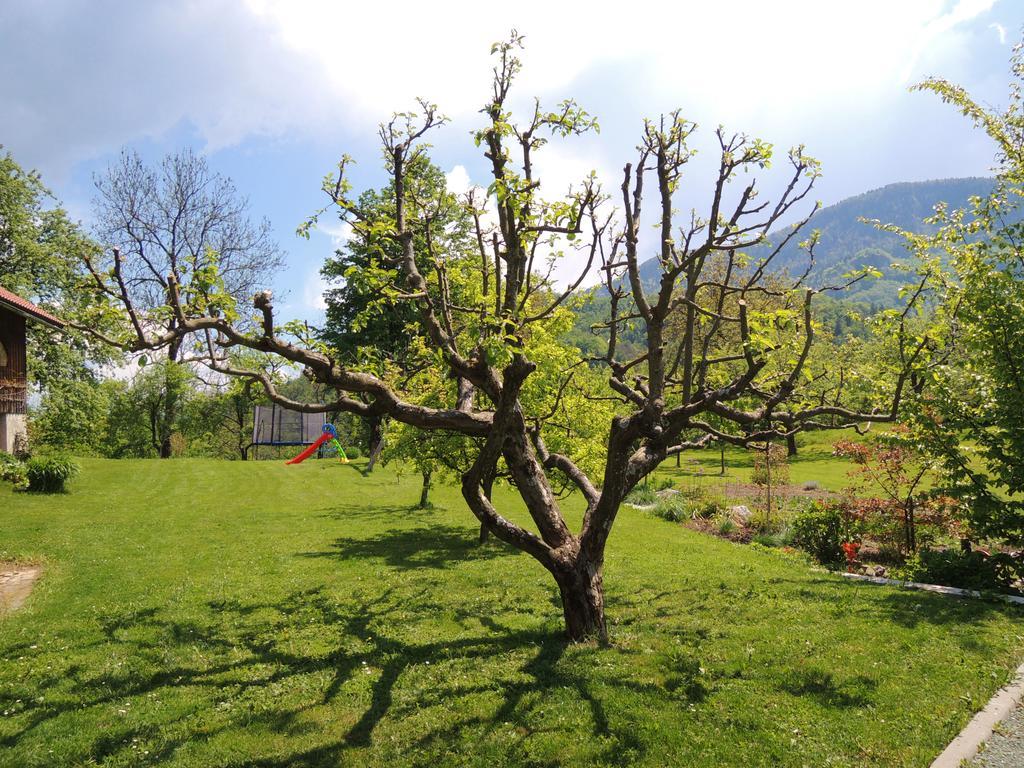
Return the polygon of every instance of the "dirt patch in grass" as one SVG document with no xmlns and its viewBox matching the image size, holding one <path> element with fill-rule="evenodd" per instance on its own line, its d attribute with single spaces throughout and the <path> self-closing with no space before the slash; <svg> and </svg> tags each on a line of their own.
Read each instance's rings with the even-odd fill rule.
<svg viewBox="0 0 1024 768">
<path fill-rule="evenodd" d="M 42 572 L 41 566 L 33 565 L 22 565 L 0 562 L 0 616 L 18 609 L 24 603 Z"/>
</svg>

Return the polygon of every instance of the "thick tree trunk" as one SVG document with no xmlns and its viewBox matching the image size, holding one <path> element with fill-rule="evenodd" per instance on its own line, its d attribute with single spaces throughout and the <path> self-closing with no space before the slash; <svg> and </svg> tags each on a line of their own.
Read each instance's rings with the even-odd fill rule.
<svg viewBox="0 0 1024 768">
<path fill-rule="evenodd" d="M 787 436 L 787 454 L 789 457 L 793 457 L 797 456 L 798 452 L 797 446 L 796 439 L 795 435 L 791 434 Z"/>
<path fill-rule="evenodd" d="M 605 620 L 602 566 L 589 561 L 581 552 L 573 568 L 555 576 L 560 592 L 566 629 L 569 639 L 575 643 L 593 639 L 604 643 L 607 639 L 607 630 Z"/>
<path fill-rule="evenodd" d="M 168 359 L 169 363 L 166 373 L 164 385 L 165 391 L 164 401 L 163 428 L 166 432 L 161 438 L 159 449 L 159 458 L 164 459 L 172 458 L 172 446 L 171 435 L 177 414 L 177 407 L 178 399 L 177 384 L 172 378 L 170 365 L 175 365 L 181 345 L 181 340 L 176 340 L 168 346 Z"/>
</svg>

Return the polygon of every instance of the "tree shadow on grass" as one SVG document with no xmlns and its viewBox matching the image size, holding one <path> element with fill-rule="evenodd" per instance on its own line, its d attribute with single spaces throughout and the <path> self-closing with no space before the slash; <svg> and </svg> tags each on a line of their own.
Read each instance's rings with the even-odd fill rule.
<svg viewBox="0 0 1024 768">
<path fill-rule="evenodd" d="M 782 690 L 794 696 L 802 697 L 809 696 L 822 705 L 835 708 L 858 708 L 867 706 L 873 703 L 869 694 L 877 688 L 877 681 L 865 676 L 856 676 L 840 683 L 835 682 L 832 674 L 814 669 L 810 670 L 794 670 L 781 686 Z"/>
<path fill-rule="evenodd" d="M 822 609 L 837 617 L 851 612 L 850 600 L 862 600 L 871 604 L 870 610 L 873 615 L 905 628 L 914 628 L 921 624 L 944 625 L 960 625 L 990 620 L 993 616 L 1007 616 L 1017 619 L 1024 619 L 1024 606 L 1012 604 L 993 598 L 968 598 L 900 587 L 895 585 L 879 585 L 857 580 L 818 576 L 805 579 L 776 579 L 772 582 L 798 585 L 797 594 L 806 602 L 821 603 Z"/>
<path fill-rule="evenodd" d="M 568 661 L 564 637 L 549 620 L 534 618 L 519 605 L 498 606 L 472 626 L 439 631 L 433 620 L 452 606 L 438 603 L 428 588 L 404 588 L 340 599 L 318 588 L 292 592 L 274 600 L 221 599 L 183 614 L 163 606 L 129 609 L 102 618 L 96 643 L 104 656 L 86 665 L 69 665 L 62 673 L 0 683 L 0 709 L 20 701 L 18 716 L 6 720 L 0 749 L 35 749 L 70 726 L 90 736 L 76 739 L 73 761 L 129 761 L 145 748 L 151 763 L 172 759 L 182 747 L 201 757 L 205 743 L 217 741 L 216 753 L 237 737 L 240 764 L 270 768 L 372 762 L 375 732 L 386 718 L 393 724 L 437 706 L 439 715 L 407 735 L 412 747 L 427 753 L 465 750 L 471 756 L 476 741 L 493 737 L 512 763 L 523 758 L 524 743 L 534 735 L 560 736 L 561 720 L 541 716 L 551 697 L 570 698 L 587 711 L 597 759 L 613 762 L 622 749 L 641 756 L 648 745 L 639 739 L 639 730 L 616 710 L 609 714 L 606 697 L 615 688 L 678 703 L 686 694 L 685 688 L 668 693 L 656 684 L 604 675 L 590 657 L 608 650 L 575 646 Z M 461 705 L 481 697 L 497 700 L 493 710 Z M 323 725 L 325 720 L 341 724 L 343 731 Z M 168 708 L 145 709 L 150 700 Z"/>
<path fill-rule="evenodd" d="M 340 537 L 333 542 L 328 550 L 299 553 L 303 557 L 361 560 L 366 559 L 380 560 L 393 567 L 401 569 L 425 568 L 442 569 L 474 561 L 516 557 L 522 554 L 498 542 L 479 544 L 476 530 L 441 524 L 429 524 L 425 527 L 390 529 L 373 536 L 356 538 Z"/>
<path fill-rule="evenodd" d="M 998 615 L 1010 616 L 1017 619 L 1024 619 L 1024 607 L 1004 602 L 994 598 L 969 598 L 931 593 L 924 591 L 888 586 L 876 586 L 875 589 L 884 590 L 879 603 L 885 617 L 902 627 L 913 628 L 923 623 L 935 625 L 958 625 L 984 621 Z"/>
</svg>

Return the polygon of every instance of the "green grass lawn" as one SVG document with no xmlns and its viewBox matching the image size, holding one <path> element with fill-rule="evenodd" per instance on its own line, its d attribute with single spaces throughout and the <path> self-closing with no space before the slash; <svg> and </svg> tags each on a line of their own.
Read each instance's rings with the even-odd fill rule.
<svg viewBox="0 0 1024 768">
<path fill-rule="evenodd" d="M 605 573 L 612 646 L 565 646 L 554 584 L 535 562 L 496 543 L 477 547 L 475 523 L 453 488 L 437 488 L 434 510 L 415 510 L 419 479 L 382 470 L 367 480 L 352 466 L 312 461 L 291 468 L 276 462 L 88 461 L 68 496 L 25 496 L 0 487 L 0 556 L 40 559 L 46 574 L 22 611 L 0 620 L 0 766 L 389 766 L 925 766 L 1016 667 L 1024 650 L 1024 613 L 1012 607 L 847 582 L 779 552 L 734 545 L 624 507 L 611 538 Z M 503 510 L 517 507 L 509 489 L 495 493 Z"/>
<path fill-rule="evenodd" d="M 849 472 L 854 465 L 849 461 L 832 455 L 833 444 L 838 438 L 858 440 L 862 439 L 852 432 L 818 432 L 798 436 L 798 456 L 786 459 L 790 484 L 799 485 L 812 481 L 824 490 L 839 492 L 853 484 Z M 727 483 L 749 483 L 753 467 L 754 452 L 728 445 L 725 450 L 725 473 L 721 475 L 721 457 L 717 445 L 703 450 L 681 454 L 678 469 L 674 458 L 668 461 L 658 470 L 657 477 L 666 477 L 684 486 L 699 485 L 710 490 Z"/>
</svg>

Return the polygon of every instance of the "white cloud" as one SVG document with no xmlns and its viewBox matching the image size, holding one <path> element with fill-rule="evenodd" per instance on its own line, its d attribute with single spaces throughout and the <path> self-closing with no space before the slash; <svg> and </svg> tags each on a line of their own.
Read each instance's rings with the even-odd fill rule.
<svg viewBox="0 0 1024 768">
<path fill-rule="evenodd" d="M 451 193 L 457 195 L 463 194 L 469 191 L 474 186 L 471 182 L 468 172 L 464 165 L 457 165 L 445 174 L 447 190 Z"/>
<path fill-rule="evenodd" d="M 1002 25 L 998 23 L 991 23 L 988 28 L 996 31 L 999 41 L 1001 45 L 1005 45 L 1007 42 L 1007 32 L 1006 28 Z"/>
<path fill-rule="evenodd" d="M 489 42 L 506 38 L 512 26 L 525 35 L 527 48 L 517 93 L 524 98 L 535 95 L 560 97 L 577 78 L 602 66 L 619 75 L 629 87 L 681 101 L 685 107 L 713 105 L 716 118 L 730 119 L 778 105 L 779 92 L 796 89 L 816 109 L 852 96 L 867 97 L 884 87 L 902 87 L 925 50 L 944 34 L 988 11 L 996 0 L 863 0 L 855 5 L 805 0 L 791 0 L 784 5 L 756 0 L 725 0 L 712 4 L 679 3 L 672 6 L 642 1 L 631 5 L 629 19 L 657 19 L 643 25 L 643 34 L 623 34 L 621 5 L 594 1 L 583 14 L 576 4 L 524 0 L 497 13 L 481 14 L 477 4 L 460 0 L 446 3 L 443 22 L 434 4 L 393 2 L 388 13 L 396 22 L 383 27 L 379 6 L 342 4 L 327 0 L 249 0 L 249 7 L 278 32 L 285 46 L 319 60 L 317 79 L 359 119 L 376 121 L 422 96 L 438 103 L 444 112 L 456 118 L 473 116 L 489 93 Z"/>
<path fill-rule="evenodd" d="M 0 13 L 0 135 L 25 163 L 59 175 L 78 161 L 145 137 L 159 137 L 179 125 L 193 125 L 209 149 L 232 145 L 250 136 L 337 137 L 339 130 L 365 135 L 382 119 L 423 95 L 453 117 L 472 120 L 489 91 L 489 42 L 505 38 L 514 26 L 527 36 L 519 97 L 562 98 L 579 78 L 603 71 L 626 93 L 639 92 L 658 109 L 676 106 L 731 122 L 765 111 L 799 125 L 806 115 L 852 99 L 874 99 L 880 90 L 901 87 L 923 54 L 944 35 L 988 11 L 995 0 L 864 0 L 854 5 L 797 0 L 782 5 L 761 0 L 726 0 L 713 4 L 636 2 L 625 13 L 619 4 L 592 2 L 583 13 L 576 4 L 526 0 L 486 15 L 467 0 L 446 3 L 441 14 L 436 4 L 397 0 L 387 5 L 316 0 L 187 0 L 128 4 L 111 11 L 71 0 L 54 0 L 46 4 L 7 4 Z M 642 34 L 625 31 L 625 21 L 642 23 Z"/>
<path fill-rule="evenodd" d="M 315 228 L 317 232 L 330 238 L 332 244 L 335 249 L 340 248 L 345 245 L 352 236 L 354 231 L 352 225 L 346 221 L 338 221 L 334 223 L 326 222 L 320 220 L 317 224 Z"/>
<path fill-rule="evenodd" d="M 927 47 L 936 39 L 958 26 L 969 21 L 991 9 L 996 0 L 958 0 L 950 11 L 939 15 L 932 19 L 919 31 L 913 44 L 910 48 L 911 54 L 901 74 L 901 81 L 905 83 L 909 82 L 914 72 L 914 66 Z"/>
<path fill-rule="evenodd" d="M 320 311 L 326 310 L 327 306 L 323 293 L 332 286 L 323 278 L 318 267 L 308 274 L 303 289 L 303 300 L 306 306 L 314 309 Z"/>
</svg>

